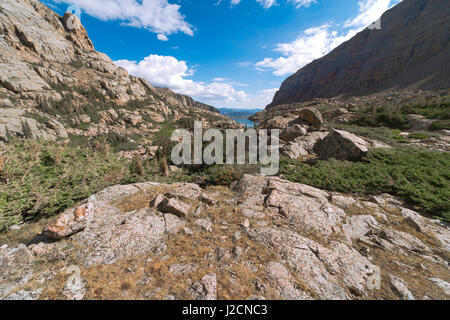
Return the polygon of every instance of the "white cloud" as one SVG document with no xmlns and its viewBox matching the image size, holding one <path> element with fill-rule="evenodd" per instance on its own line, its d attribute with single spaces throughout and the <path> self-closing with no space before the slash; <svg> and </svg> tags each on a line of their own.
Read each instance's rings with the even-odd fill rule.
<svg viewBox="0 0 450 320">
<path fill-rule="evenodd" d="M 136 61 L 123 60 L 115 61 L 116 64 L 126 69 L 133 75 L 141 77 L 145 79 L 155 86 L 167 87 L 178 93 L 186 94 L 204 102 L 216 105 L 224 105 L 227 103 L 238 102 L 242 103 L 248 99 L 248 95 L 244 91 L 235 89 L 231 84 L 214 81 L 211 83 L 197 82 L 187 78 L 194 74 L 194 70 L 188 67 L 185 61 L 181 61 L 171 56 L 151 55 L 138 62 Z"/>
<path fill-rule="evenodd" d="M 153 85 L 163 87 L 167 87 L 178 93 L 189 95 L 195 99 L 212 105 L 218 107 L 243 108 L 263 108 L 272 101 L 273 96 L 278 89 L 274 88 L 261 90 L 253 94 L 249 94 L 242 90 L 235 89 L 236 86 L 245 86 L 242 84 L 231 82 L 229 78 L 222 77 L 213 79 L 211 83 L 200 82 L 189 79 L 194 73 L 194 69 L 188 67 L 187 63 L 170 56 L 151 55 L 138 62 L 126 60 L 115 61 L 116 64 L 126 69 L 132 74 L 143 78 Z"/>
<path fill-rule="evenodd" d="M 280 52 L 283 56 L 275 59 L 271 58 L 266 58 L 255 65 L 258 70 L 272 69 L 274 74 L 278 76 L 282 76 L 293 73 L 307 64 L 316 59 L 323 56 L 329 52 L 334 48 L 343 42 L 351 38 L 356 32 L 356 30 L 350 30 L 346 35 L 338 35 L 337 31 L 330 30 L 330 25 L 324 25 L 320 27 L 308 29 L 294 41 L 289 43 L 283 43 L 277 44 L 275 51 Z"/>
<path fill-rule="evenodd" d="M 242 102 L 240 101 L 230 102 L 226 104 L 226 107 L 231 108 L 259 108 L 263 109 L 267 105 L 271 103 L 274 95 L 278 88 L 271 88 L 269 89 L 260 90 L 254 94 L 248 95 L 248 99 Z"/>
<path fill-rule="evenodd" d="M 265 8 L 269 8 L 275 4 L 276 2 L 276 0 L 255 0 L 260 3 L 261 3 L 261 5 Z"/>
<path fill-rule="evenodd" d="M 392 1 L 390 0 L 363 0 L 358 2 L 359 8 L 359 14 L 355 17 L 346 21 L 345 24 L 346 27 L 357 27 L 366 26 L 377 20 L 389 8 Z"/>
<path fill-rule="evenodd" d="M 292 42 L 276 44 L 275 52 L 280 52 L 282 56 L 275 58 L 266 58 L 256 63 L 255 66 L 258 70 L 271 70 L 275 76 L 283 76 L 294 73 L 312 61 L 325 55 L 344 42 L 351 38 L 368 25 L 375 21 L 388 9 L 394 4 L 401 2 L 398 0 L 362 0 L 358 2 L 359 8 L 359 12 L 356 17 L 347 20 L 344 24 L 344 28 L 339 31 L 329 25 L 323 25 L 319 27 L 307 29 Z"/>
<path fill-rule="evenodd" d="M 297 8 L 299 8 L 303 6 L 305 7 L 309 7 L 311 4 L 316 3 L 317 3 L 317 0 L 288 0 L 295 3 Z"/>
<path fill-rule="evenodd" d="M 229 80 L 228 78 L 223 78 L 217 77 L 219 78 L 214 78 L 213 81 L 216 82 L 223 82 Z"/>
<path fill-rule="evenodd" d="M 158 34 L 157 37 L 158 40 L 163 41 L 167 41 L 169 40 L 167 36 L 163 34 Z"/>
<path fill-rule="evenodd" d="M 312 3 L 316 3 L 318 1 L 316 0 L 287 0 L 288 2 L 292 2 L 296 4 L 296 8 L 299 8 L 303 6 L 306 7 L 310 6 Z M 277 4 L 276 0 L 255 0 L 263 6 L 263 8 L 269 8 Z M 232 6 L 239 4 L 242 0 L 232 0 L 230 1 Z M 219 0 L 218 4 L 219 2 L 220 4 L 222 0 Z"/>
<path fill-rule="evenodd" d="M 185 17 L 179 11 L 181 5 L 168 3 L 168 0 L 76 0 L 53 0 L 54 2 L 78 5 L 84 13 L 105 21 L 112 20 L 119 20 L 125 25 L 146 29 L 150 31 L 164 36 L 179 32 L 182 32 L 192 36 L 194 33 L 190 24 L 185 21 Z"/>
<path fill-rule="evenodd" d="M 240 67 L 247 67 L 251 65 L 253 64 L 250 62 L 239 62 L 236 64 Z"/>
</svg>

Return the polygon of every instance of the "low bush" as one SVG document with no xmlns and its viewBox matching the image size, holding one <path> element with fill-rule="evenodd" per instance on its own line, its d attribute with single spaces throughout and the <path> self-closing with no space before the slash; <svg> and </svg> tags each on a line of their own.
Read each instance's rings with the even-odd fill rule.
<svg viewBox="0 0 450 320">
<path fill-rule="evenodd" d="M 430 129 L 433 130 L 437 131 L 440 130 L 450 130 L 450 120 L 441 120 L 439 121 L 434 121 L 431 125 Z"/>
<path fill-rule="evenodd" d="M 158 166 L 151 160 L 142 161 L 140 165 L 133 161 L 121 158 L 109 150 L 75 147 L 71 145 L 60 145 L 50 142 L 22 139 L 13 139 L 8 145 L 8 151 L 2 155 L 2 169 L 0 173 L 0 230 L 23 221 L 35 220 L 57 214 L 109 186 L 147 181 L 171 182 L 176 181 L 189 181 L 189 178 L 182 173 L 175 177 L 164 178 L 160 176 Z"/>
<path fill-rule="evenodd" d="M 430 135 L 424 133 L 418 132 L 414 132 L 416 133 L 412 133 L 408 135 L 408 138 L 411 139 L 417 139 L 422 140 L 430 138 Z"/>
<path fill-rule="evenodd" d="M 419 148 L 393 148 L 391 149 L 376 149 L 370 152 L 363 161 L 355 163 L 333 160 L 319 161 L 313 166 L 297 161 L 284 158 L 281 161 L 280 171 L 284 178 L 328 190 L 349 193 L 372 194 L 390 193 L 395 196 L 399 196 L 426 213 L 450 221 L 450 153 L 429 151 Z"/>
</svg>

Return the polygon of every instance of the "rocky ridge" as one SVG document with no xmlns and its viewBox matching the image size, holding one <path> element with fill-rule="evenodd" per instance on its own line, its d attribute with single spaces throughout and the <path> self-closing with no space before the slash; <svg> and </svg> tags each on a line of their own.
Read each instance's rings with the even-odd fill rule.
<svg viewBox="0 0 450 320">
<path fill-rule="evenodd" d="M 96 51 L 83 26 L 79 23 L 78 28 L 72 29 L 67 28 L 67 19 L 72 18 L 79 22 L 78 18 L 68 13 L 61 17 L 37 0 L 5 0 L 0 3 L 0 104 L 1 112 L 9 114 L 9 118 L 3 117 L 0 121 L 0 139 L 6 140 L 5 132 L 9 130 L 11 134 L 23 137 L 25 134 L 16 123 L 27 122 L 31 125 L 32 137 L 56 139 L 67 139 L 68 135 L 85 137 L 89 139 L 112 131 L 124 136 L 140 135 L 146 138 L 140 142 L 141 146 L 152 146 L 152 138 L 164 122 L 176 123 L 184 119 L 199 119 L 207 125 L 237 127 L 236 123 L 218 112 L 215 108 L 196 101 L 189 97 L 175 93 L 169 89 L 153 87 L 146 80 L 129 75 L 127 71 L 116 65 L 104 54 Z"/>
</svg>

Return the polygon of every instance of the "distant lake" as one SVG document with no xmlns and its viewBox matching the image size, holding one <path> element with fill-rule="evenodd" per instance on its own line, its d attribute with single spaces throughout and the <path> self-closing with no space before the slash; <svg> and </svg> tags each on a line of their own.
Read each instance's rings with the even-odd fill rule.
<svg viewBox="0 0 450 320">
<path fill-rule="evenodd" d="M 243 124 L 247 127 L 254 127 L 255 123 L 247 118 L 251 116 L 258 112 L 264 110 L 262 109 L 235 109 L 223 108 L 219 108 L 219 110 L 222 114 L 227 116 L 231 118 L 235 121 Z"/>
</svg>

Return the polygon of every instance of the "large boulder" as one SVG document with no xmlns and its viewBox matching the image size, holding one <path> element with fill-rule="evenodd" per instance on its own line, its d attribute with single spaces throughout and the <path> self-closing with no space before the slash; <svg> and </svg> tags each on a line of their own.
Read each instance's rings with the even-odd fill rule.
<svg viewBox="0 0 450 320">
<path fill-rule="evenodd" d="M 301 120 L 307 123 L 315 128 L 320 128 L 320 127 L 323 123 L 323 119 L 322 115 L 319 110 L 313 107 L 311 107 L 301 108 L 298 114 L 299 116 L 298 120 Z"/>
<path fill-rule="evenodd" d="M 276 116 L 272 118 L 261 123 L 261 127 L 265 128 L 266 129 L 284 129 L 288 127 L 293 120 L 295 120 L 295 116 L 284 117 L 280 116 Z"/>
<path fill-rule="evenodd" d="M 323 139 L 318 141 L 314 146 L 314 150 L 321 159 L 325 159 L 334 158 L 338 160 L 360 161 L 368 152 L 369 144 L 363 139 L 355 135 L 345 131 L 333 130 Z"/>
<path fill-rule="evenodd" d="M 290 126 L 280 132 L 280 139 L 284 141 L 291 141 L 297 138 L 297 137 L 304 136 L 306 135 L 308 131 L 308 127 L 300 125 L 301 124 L 295 124 L 291 126 Z"/>
</svg>

